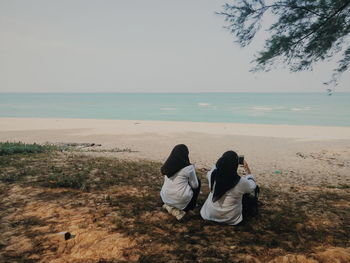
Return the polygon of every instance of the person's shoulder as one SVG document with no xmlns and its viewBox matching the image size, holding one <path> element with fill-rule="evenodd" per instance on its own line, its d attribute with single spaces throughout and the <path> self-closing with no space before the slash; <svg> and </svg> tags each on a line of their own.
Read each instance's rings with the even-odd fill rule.
<svg viewBox="0 0 350 263">
<path fill-rule="evenodd" d="M 193 171 L 195 171 L 195 166 L 192 164 L 189 165 L 181 169 L 181 172 L 188 173 L 189 173 Z"/>
<path fill-rule="evenodd" d="M 245 176 L 246 179 L 252 181 L 256 182 L 255 181 L 255 176 L 253 174 L 249 174 Z"/>
<path fill-rule="evenodd" d="M 255 189 L 256 185 L 256 183 L 253 176 L 251 175 L 246 175 L 248 176 L 241 177 L 240 183 L 240 187 L 239 188 L 243 190 L 244 188 L 244 191 L 251 191 Z"/>
<path fill-rule="evenodd" d="M 249 184 L 250 179 L 251 180 L 255 182 L 254 176 L 252 174 L 248 174 L 250 175 L 243 176 L 242 175 L 239 183 L 244 184 Z"/>
</svg>

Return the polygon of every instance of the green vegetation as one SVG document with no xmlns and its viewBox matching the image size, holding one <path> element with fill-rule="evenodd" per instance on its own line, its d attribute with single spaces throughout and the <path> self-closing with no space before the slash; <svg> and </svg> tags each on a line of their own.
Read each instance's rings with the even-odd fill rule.
<svg viewBox="0 0 350 263">
<path fill-rule="evenodd" d="M 288 65 L 292 71 L 298 71 L 308 69 L 316 62 L 328 59 L 338 53 L 343 51 L 342 58 L 338 63 L 338 67 L 333 75 L 332 82 L 336 83 L 337 79 L 344 72 L 348 69 L 350 61 L 350 48 L 349 44 L 350 22 L 349 16 L 350 8 L 350 0 L 275 0 L 267 2 L 264 0 L 244 0 L 246 1 L 235 0 L 233 4 L 228 4 L 224 5 L 224 11 L 220 13 L 228 23 L 227 27 L 237 38 L 237 42 L 242 46 L 249 45 L 261 27 L 263 18 L 267 14 L 274 16 L 276 21 L 271 24 L 267 30 L 269 33 L 265 43 L 265 49 L 257 54 L 255 61 L 257 64 L 255 70 L 269 70 L 274 63 L 278 62 L 282 62 Z"/>
<path fill-rule="evenodd" d="M 20 142 L 0 142 L 0 156 L 17 154 L 32 153 L 41 153 L 52 149 L 54 147 L 52 146 L 35 144 L 28 144 Z"/>
<path fill-rule="evenodd" d="M 77 189 L 83 190 L 87 190 L 88 188 L 87 181 L 86 183 L 87 177 L 85 173 L 79 172 L 75 174 L 67 174 L 60 172 L 56 172 L 52 174 L 48 177 L 48 179 L 47 186 L 52 187 L 63 187 Z"/>
<path fill-rule="evenodd" d="M 131 148 L 113 148 L 111 149 L 95 149 L 81 150 L 82 152 L 86 151 L 84 152 L 93 152 L 110 153 L 116 153 L 125 152 L 129 153 L 136 152 L 138 152 L 130 149 Z"/>
<path fill-rule="evenodd" d="M 341 184 L 337 185 L 334 186 L 332 185 L 327 186 L 327 188 L 342 189 L 350 189 L 350 185 L 346 184 Z"/>
</svg>

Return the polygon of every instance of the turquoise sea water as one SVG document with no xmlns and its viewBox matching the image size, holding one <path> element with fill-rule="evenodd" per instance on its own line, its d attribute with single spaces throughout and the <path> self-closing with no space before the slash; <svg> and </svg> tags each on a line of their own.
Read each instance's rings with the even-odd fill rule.
<svg viewBox="0 0 350 263">
<path fill-rule="evenodd" d="M 68 93 L 0 93 L 0 117 L 37 117 L 111 119 L 150 120 L 209 122 L 221 122 L 271 124 L 308 125 L 329 126 L 350 126 L 350 93 L 334 93 L 331 97 L 324 93 Z"/>
</svg>

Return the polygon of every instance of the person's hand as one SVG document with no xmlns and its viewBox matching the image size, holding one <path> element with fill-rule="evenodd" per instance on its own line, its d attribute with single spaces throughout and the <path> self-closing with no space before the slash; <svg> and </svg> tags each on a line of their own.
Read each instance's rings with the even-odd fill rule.
<svg viewBox="0 0 350 263">
<path fill-rule="evenodd" d="M 243 166 L 247 174 L 251 174 L 251 172 L 247 162 L 246 161 L 245 159 L 243 162 Z"/>
</svg>

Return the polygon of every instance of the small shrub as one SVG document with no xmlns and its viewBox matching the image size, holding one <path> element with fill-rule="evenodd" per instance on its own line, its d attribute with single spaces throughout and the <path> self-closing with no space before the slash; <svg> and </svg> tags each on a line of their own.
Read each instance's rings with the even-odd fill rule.
<svg viewBox="0 0 350 263">
<path fill-rule="evenodd" d="M 8 173 L 4 172 L 0 172 L 0 181 L 3 182 L 9 183 L 13 183 L 17 182 L 21 180 L 26 176 L 29 174 L 24 170 L 16 170 L 18 171 Z"/>
<path fill-rule="evenodd" d="M 48 186 L 53 188 L 57 188 L 64 187 L 78 189 L 83 190 L 87 190 L 89 189 L 89 185 L 87 182 L 87 177 L 84 173 L 68 174 L 70 175 L 63 173 L 55 173 L 51 175 L 50 175 L 48 179 Z"/>
<path fill-rule="evenodd" d="M 0 142 L 0 156 L 16 154 L 36 153 L 41 153 L 51 149 L 52 147 L 53 146 L 44 145 L 40 145 L 35 143 L 33 144 L 28 144 L 20 142 Z"/>
<path fill-rule="evenodd" d="M 15 173 L 17 174 L 0 174 L 0 181 L 8 183 L 12 183 L 18 181 L 22 178 L 21 174 Z"/>
</svg>

